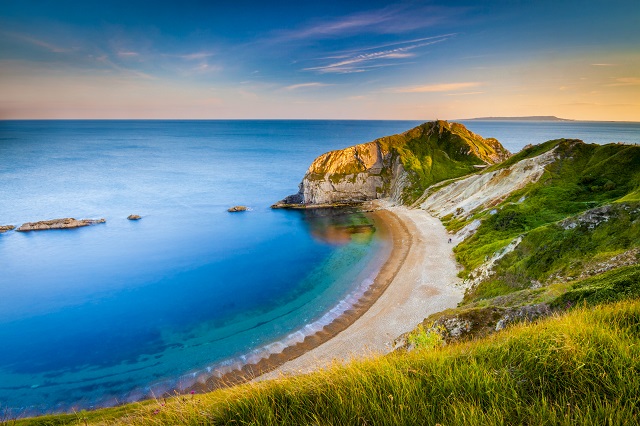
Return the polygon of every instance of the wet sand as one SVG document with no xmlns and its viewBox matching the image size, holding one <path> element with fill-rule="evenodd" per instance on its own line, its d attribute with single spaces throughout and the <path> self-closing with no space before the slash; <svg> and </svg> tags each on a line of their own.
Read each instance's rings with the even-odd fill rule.
<svg viewBox="0 0 640 426">
<path fill-rule="evenodd" d="M 411 330 L 428 315 L 455 306 L 462 299 L 463 291 L 458 285 L 457 268 L 445 229 L 438 220 L 424 211 L 381 205 L 385 208 L 372 213 L 378 232 L 389 235 L 392 245 L 390 253 L 371 287 L 353 308 L 314 335 L 308 337 L 302 342 L 286 348 L 281 352 L 220 377 L 214 376 L 186 390 L 206 391 L 252 380 L 263 380 L 291 374 L 305 373 L 327 366 L 336 361 L 345 362 L 355 358 L 387 353 L 393 349 L 393 340 L 402 334 Z"/>
</svg>

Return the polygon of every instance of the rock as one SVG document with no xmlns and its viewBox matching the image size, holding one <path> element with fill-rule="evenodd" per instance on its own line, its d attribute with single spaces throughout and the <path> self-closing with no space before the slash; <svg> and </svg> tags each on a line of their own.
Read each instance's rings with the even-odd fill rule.
<svg viewBox="0 0 640 426">
<path fill-rule="evenodd" d="M 448 171 L 448 164 L 458 165 L 458 161 L 468 165 L 468 171 L 473 172 L 472 164 L 491 164 L 508 158 L 509 154 L 495 139 L 484 139 L 470 132 L 460 124 L 438 121 L 423 124 L 402 134 L 385 137 L 374 141 L 326 153 L 315 159 L 307 171 L 299 187 L 298 193 L 289 196 L 272 206 L 272 208 L 298 208 L 343 206 L 383 198 L 389 198 L 394 202 L 403 202 L 411 197 L 405 190 L 413 190 L 415 185 L 422 185 L 414 169 L 425 170 L 428 176 L 434 158 L 446 162 L 441 166 Z M 410 169 L 405 169 L 405 164 L 409 164 Z"/>
<path fill-rule="evenodd" d="M 5 226 L 0 226 L 0 234 L 11 230 L 15 228 L 15 226 L 11 225 L 3 225 Z"/>
<path fill-rule="evenodd" d="M 231 212 L 238 212 L 247 211 L 248 209 L 248 207 L 240 205 L 236 206 L 233 206 L 226 211 Z"/>
<path fill-rule="evenodd" d="M 132 214 L 127 217 L 128 220 L 140 220 L 141 218 L 141 216 L 136 214 Z"/>
<path fill-rule="evenodd" d="M 19 227 L 16 231 L 21 232 L 35 231 L 40 230 L 63 229 L 67 229 L 87 226 L 100 223 L 104 223 L 107 221 L 103 218 L 99 219 L 85 219 L 77 220 L 73 218 L 63 218 L 61 219 L 57 219 L 25 223 Z"/>
</svg>

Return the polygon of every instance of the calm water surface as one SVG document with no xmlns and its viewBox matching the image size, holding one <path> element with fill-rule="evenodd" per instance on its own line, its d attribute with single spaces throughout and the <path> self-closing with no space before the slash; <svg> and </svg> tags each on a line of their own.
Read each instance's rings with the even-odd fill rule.
<svg viewBox="0 0 640 426">
<path fill-rule="evenodd" d="M 365 219 L 351 215 L 330 216 L 270 209 L 269 205 L 294 191 L 309 164 L 318 154 L 406 130 L 420 123 L 408 121 L 0 121 L 0 226 L 60 217 L 107 218 L 106 224 L 72 230 L 25 233 L 9 232 L 0 236 L 0 407 L 10 407 L 16 413 L 48 412 L 112 404 L 186 386 L 209 375 L 253 360 L 304 338 L 348 308 L 370 281 L 387 248 L 381 237 L 343 233 L 344 225 Z M 496 137 L 513 153 L 527 144 L 563 137 L 578 137 L 590 142 L 640 142 L 639 124 L 611 123 L 551 123 L 465 122 L 471 130 L 486 137 Z M 226 208 L 238 204 L 250 206 L 251 212 L 228 214 Z M 144 217 L 139 221 L 125 220 L 132 212 Z"/>
</svg>

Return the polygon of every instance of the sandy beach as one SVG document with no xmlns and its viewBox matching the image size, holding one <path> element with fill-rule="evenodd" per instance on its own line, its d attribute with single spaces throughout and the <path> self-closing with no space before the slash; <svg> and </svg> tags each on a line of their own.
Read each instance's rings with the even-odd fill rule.
<svg viewBox="0 0 640 426">
<path fill-rule="evenodd" d="M 399 265 L 387 264 L 381 273 L 393 273 L 384 291 L 366 311 L 349 326 L 322 344 L 287 362 L 270 372 L 260 376 L 258 381 L 290 374 L 305 373 L 325 367 L 335 361 L 346 362 L 352 359 L 390 352 L 393 348 L 393 340 L 402 334 L 413 329 L 430 314 L 454 307 L 462 300 L 464 290 L 459 286 L 458 269 L 453 256 L 452 245 L 447 242 L 449 237 L 440 221 L 422 210 L 386 206 L 386 211 L 394 217 L 385 219 L 397 244 L 400 243 L 408 251 Z"/>
<path fill-rule="evenodd" d="M 316 334 L 306 337 L 303 342 L 287 347 L 280 353 L 273 354 L 255 364 L 247 364 L 240 370 L 235 370 L 221 376 L 214 376 L 185 389 L 202 392 L 243 382 L 253 379 L 259 381 L 286 375 L 305 373 L 326 367 L 335 362 L 345 362 L 357 358 L 388 353 L 393 349 L 393 341 L 402 334 L 413 329 L 430 314 L 456 306 L 463 296 L 463 290 L 459 285 L 458 272 L 452 249 L 453 245 L 448 243 L 449 236 L 440 221 L 424 211 L 376 202 L 381 208 L 372 214 L 378 231 L 389 236 L 392 244 L 391 252 L 381 268 L 373 284 L 355 306 Z"/>
</svg>

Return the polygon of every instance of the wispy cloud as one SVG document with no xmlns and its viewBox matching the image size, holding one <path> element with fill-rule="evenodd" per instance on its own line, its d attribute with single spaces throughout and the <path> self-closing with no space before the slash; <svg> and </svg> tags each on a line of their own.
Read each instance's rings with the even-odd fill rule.
<svg viewBox="0 0 640 426">
<path fill-rule="evenodd" d="M 152 80 L 156 78 L 149 74 L 133 69 L 121 66 L 115 63 L 110 59 L 108 55 L 104 54 L 95 57 L 95 61 L 100 64 L 106 65 L 108 67 L 112 69 L 120 72 L 126 75 L 132 76 L 148 80 Z"/>
<path fill-rule="evenodd" d="M 321 73 L 346 73 L 361 72 L 365 71 L 368 67 L 364 65 L 374 61 L 404 59 L 416 56 L 413 50 L 430 45 L 442 42 L 448 39 L 450 35 L 443 35 L 445 36 L 431 37 L 422 42 L 389 49 L 370 52 L 371 48 L 358 51 L 354 54 L 344 56 L 342 60 L 324 65 L 304 68 L 305 71 L 315 71 Z M 389 46 L 402 45 L 407 42 L 391 43 Z"/>
<path fill-rule="evenodd" d="M 609 67 L 616 66 L 616 64 L 606 63 L 595 63 L 590 65 L 593 65 L 591 66 L 605 67 Z"/>
<path fill-rule="evenodd" d="M 465 9 L 452 7 L 404 5 L 398 4 L 380 9 L 361 12 L 322 21 L 311 22 L 302 27 L 295 29 L 275 32 L 268 38 L 268 42 L 289 42 L 299 40 L 331 38 L 348 36 L 358 34 L 370 33 L 381 34 L 399 34 L 422 28 L 426 28 L 456 15 Z"/>
<path fill-rule="evenodd" d="M 311 82 L 307 83 L 304 83 L 292 85 L 284 87 L 285 90 L 295 90 L 307 88 L 312 88 L 329 86 L 329 84 L 322 83 L 318 82 Z"/>
<path fill-rule="evenodd" d="M 138 52 L 130 51 L 118 51 L 117 54 L 120 57 L 129 58 L 138 57 L 140 54 Z"/>
<path fill-rule="evenodd" d="M 214 53 L 208 52 L 195 52 L 193 53 L 183 54 L 171 55 L 181 59 L 188 60 L 199 60 L 206 59 L 210 57 L 214 56 Z"/>
<path fill-rule="evenodd" d="M 445 95 L 450 96 L 458 96 L 477 95 L 486 93 L 483 91 L 473 91 L 475 92 L 471 92 L 453 93 L 448 93 Z"/>
<path fill-rule="evenodd" d="M 610 87 L 625 86 L 631 86 L 640 85 L 640 78 L 634 77 L 626 77 L 624 78 L 616 78 L 614 83 L 607 84 L 606 86 Z"/>
<path fill-rule="evenodd" d="M 429 85 L 419 86 L 402 87 L 390 89 L 389 92 L 396 93 L 416 93 L 439 92 L 445 92 L 454 91 L 476 87 L 483 84 L 479 82 L 460 82 L 458 83 L 446 83 Z"/>
<path fill-rule="evenodd" d="M 12 32 L 4 32 L 3 34 L 30 44 L 36 46 L 43 48 L 51 52 L 56 53 L 67 53 L 72 51 L 74 49 L 65 48 L 61 47 L 50 42 L 46 41 L 24 34 Z"/>
</svg>

